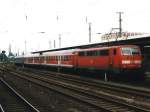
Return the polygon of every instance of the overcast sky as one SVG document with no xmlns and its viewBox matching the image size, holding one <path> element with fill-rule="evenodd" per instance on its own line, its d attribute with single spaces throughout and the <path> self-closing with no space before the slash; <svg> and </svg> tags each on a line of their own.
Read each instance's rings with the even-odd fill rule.
<svg viewBox="0 0 150 112">
<path fill-rule="evenodd" d="M 122 17 L 123 21 L 122 22 L 123 31 L 136 32 L 141 32 L 150 33 L 150 13 L 149 0 L 0 0 L 0 39 L 1 37 L 0 44 L 0 50 L 8 50 L 9 43 L 10 45 L 11 43 L 13 52 L 23 52 L 25 49 L 25 40 L 27 48 L 26 46 L 28 52 L 40 50 L 46 50 L 50 48 L 50 42 L 53 49 L 55 39 L 56 43 L 56 48 L 60 47 L 58 43 L 59 34 L 61 34 L 62 42 L 62 47 L 86 44 L 88 43 L 88 23 L 91 22 L 92 24 L 92 42 L 100 42 L 101 40 L 100 35 L 96 34 L 99 33 L 104 34 L 110 32 L 111 28 L 115 28 L 118 27 L 118 19 L 119 15 L 115 12 L 123 12 Z"/>
</svg>

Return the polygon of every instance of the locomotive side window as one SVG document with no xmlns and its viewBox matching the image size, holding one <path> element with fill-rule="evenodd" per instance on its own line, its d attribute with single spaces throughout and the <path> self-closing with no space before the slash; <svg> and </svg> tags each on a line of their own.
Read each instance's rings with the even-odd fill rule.
<svg viewBox="0 0 150 112">
<path fill-rule="evenodd" d="M 87 51 L 87 56 L 98 56 L 98 51 Z"/>
<path fill-rule="evenodd" d="M 87 56 L 92 56 L 92 51 L 87 51 Z"/>
<path fill-rule="evenodd" d="M 109 54 L 109 50 L 100 50 L 100 53 L 99 51 L 100 56 L 108 56 Z"/>
<path fill-rule="evenodd" d="M 93 51 L 91 52 L 92 56 L 98 56 L 97 52 L 98 54 L 98 51 Z"/>
<path fill-rule="evenodd" d="M 85 54 L 87 53 L 83 52 L 79 52 L 79 56 L 87 56 Z"/>
</svg>

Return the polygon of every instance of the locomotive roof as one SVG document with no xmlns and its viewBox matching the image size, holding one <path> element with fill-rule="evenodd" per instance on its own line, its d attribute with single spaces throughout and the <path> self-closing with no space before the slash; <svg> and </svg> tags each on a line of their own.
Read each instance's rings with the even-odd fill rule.
<svg viewBox="0 0 150 112">
<path fill-rule="evenodd" d="M 120 45 L 118 46 L 107 46 L 103 47 L 99 46 L 98 48 L 98 46 L 93 48 L 81 49 L 77 51 L 87 51 L 94 50 L 107 49 L 112 48 L 125 47 L 138 47 L 135 45 Z"/>
</svg>

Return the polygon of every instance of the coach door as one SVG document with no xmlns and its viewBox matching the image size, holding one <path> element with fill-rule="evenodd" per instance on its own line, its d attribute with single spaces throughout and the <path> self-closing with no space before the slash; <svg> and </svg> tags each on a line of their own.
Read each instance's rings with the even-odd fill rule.
<svg viewBox="0 0 150 112">
<path fill-rule="evenodd" d="M 58 60 L 58 64 L 60 67 L 61 63 L 61 56 L 57 56 Z"/>
<path fill-rule="evenodd" d="M 113 67 L 115 62 L 115 57 L 117 52 L 116 48 L 114 48 L 110 50 L 110 60 L 109 58 L 110 63 L 110 67 Z"/>
</svg>

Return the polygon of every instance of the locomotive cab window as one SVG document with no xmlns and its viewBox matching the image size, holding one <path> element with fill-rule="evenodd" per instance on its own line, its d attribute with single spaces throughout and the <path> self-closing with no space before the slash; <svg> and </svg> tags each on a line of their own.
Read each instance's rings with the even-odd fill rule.
<svg viewBox="0 0 150 112">
<path fill-rule="evenodd" d="M 137 48 L 132 48 L 131 50 L 133 55 L 139 55 L 140 53 L 139 49 Z"/>
<path fill-rule="evenodd" d="M 122 48 L 122 55 L 136 55 L 140 54 L 140 52 L 138 48 Z"/>
<path fill-rule="evenodd" d="M 131 55 L 131 49 L 129 48 L 122 48 L 121 51 L 122 51 L 122 55 Z"/>
</svg>

